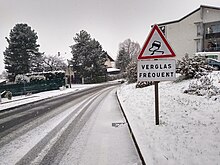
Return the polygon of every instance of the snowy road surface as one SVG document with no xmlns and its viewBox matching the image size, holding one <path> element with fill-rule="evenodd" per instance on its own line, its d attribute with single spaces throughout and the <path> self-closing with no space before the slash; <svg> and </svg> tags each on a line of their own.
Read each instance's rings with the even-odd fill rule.
<svg viewBox="0 0 220 165">
<path fill-rule="evenodd" d="M 0 165 L 23 164 L 63 164 L 101 165 L 110 164 L 108 165 L 127 164 L 141 164 L 126 124 L 118 105 L 115 94 L 116 88 L 114 87 L 108 87 L 79 97 L 61 106 L 58 106 L 37 118 L 36 118 L 27 122 L 21 123 L 10 131 L 1 136 L 0 143 Z M 0 113 L 1 120 L 0 124 L 4 125 L 4 122 L 9 122 L 15 118 L 15 115 L 25 115 L 35 110 L 29 110 L 8 116 L 7 117 L 7 112 Z"/>
</svg>

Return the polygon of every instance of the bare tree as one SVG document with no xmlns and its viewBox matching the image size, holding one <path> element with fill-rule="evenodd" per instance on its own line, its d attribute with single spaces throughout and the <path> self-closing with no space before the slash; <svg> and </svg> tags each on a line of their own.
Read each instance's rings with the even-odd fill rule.
<svg viewBox="0 0 220 165">
<path fill-rule="evenodd" d="M 44 55 L 42 59 L 43 61 L 43 70 L 46 71 L 52 71 L 61 70 L 65 70 L 67 66 L 64 59 L 58 55 Z"/>
<path fill-rule="evenodd" d="M 126 67 L 127 67 L 131 60 L 129 56 L 128 51 L 127 53 L 123 47 L 119 50 L 119 51 L 116 61 L 116 67 L 119 68 L 122 73 L 126 71 Z"/>
<path fill-rule="evenodd" d="M 8 77 L 8 73 L 5 71 L 4 70 L 0 76 L 0 78 L 3 78 L 4 79 Z"/>
<path fill-rule="evenodd" d="M 137 42 L 131 41 L 131 39 L 126 39 L 125 41 L 119 44 L 119 49 L 121 50 L 123 47 L 125 50 L 129 55 L 131 60 L 133 61 L 137 61 L 137 57 L 140 52 L 141 49 L 139 43 Z"/>
</svg>

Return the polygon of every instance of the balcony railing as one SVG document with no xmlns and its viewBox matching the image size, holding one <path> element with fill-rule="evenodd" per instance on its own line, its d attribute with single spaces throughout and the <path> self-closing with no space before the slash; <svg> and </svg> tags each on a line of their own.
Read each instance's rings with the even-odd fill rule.
<svg viewBox="0 0 220 165">
<path fill-rule="evenodd" d="M 208 48 L 205 48 L 205 51 L 208 52 L 220 52 L 220 47 L 212 47 Z"/>
<path fill-rule="evenodd" d="M 220 32 L 216 33 L 214 33 L 206 34 L 205 38 L 207 39 L 216 38 L 220 38 Z"/>
</svg>

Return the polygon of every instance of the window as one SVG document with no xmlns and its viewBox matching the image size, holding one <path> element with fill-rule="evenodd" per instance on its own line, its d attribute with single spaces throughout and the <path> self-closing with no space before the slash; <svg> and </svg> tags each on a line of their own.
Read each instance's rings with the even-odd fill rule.
<svg viewBox="0 0 220 165">
<path fill-rule="evenodd" d="M 159 27 L 162 32 L 163 32 L 163 33 L 165 37 L 165 26 L 161 26 Z"/>
<path fill-rule="evenodd" d="M 215 38 L 216 39 L 212 39 L 206 40 L 204 42 L 204 47 L 205 51 L 211 52 L 216 51 L 220 51 L 220 37 L 219 39 Z"/>
<path fill-rule="evenodd" d="M 214 24 L 216 25 L 211 25 L 206 28 L 206 34 L 219 33 L 220 33 L 220 24 Z"/>
<path fill-rule="evenodd" d="M 206 34 L 211 34 L 213 32 L 211 27 L 209 27 L 211 26 L 207 27 L 206 32 Z"/>
<path fill-rule="evenodd" d="M 211 25 L 212 32 L 215 33 L 220 33 L 220 24 L 215 24 L 217 25 Z"/>
<path fill-rule="evenodd" d="M 201 51 L 201 44 L 200 40 L 196 40 L 196 51 L 199 52 Z"/>
<path fill-rule="evenodd" d="M 200 24 L 197 24 L 197 36 L 201 36 L 202 34 L 202 29 Z"/>
</svg>

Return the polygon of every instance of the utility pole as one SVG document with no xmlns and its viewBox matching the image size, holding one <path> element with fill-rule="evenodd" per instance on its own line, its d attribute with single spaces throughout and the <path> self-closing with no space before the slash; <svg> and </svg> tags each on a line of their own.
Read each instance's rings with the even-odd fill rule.
<svg viewBox="0 0 220 165">
<path fill-rule="evenodd" d="M 69 82 L 69 86 L 71 89 L 71 85 L 72 81 L 71 82 L 72 74 L 71 65 L 69 60 L 67 60 L 68 66 L 68 72 Z"/>
<path fill-rule="evenodd" d="M 69 84 L 71 89 L 71 70 L 69 69 L 71 69 L 69 64 L 68 66 L 69 78 Z"/>
</svg>

